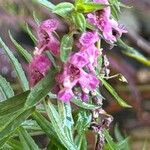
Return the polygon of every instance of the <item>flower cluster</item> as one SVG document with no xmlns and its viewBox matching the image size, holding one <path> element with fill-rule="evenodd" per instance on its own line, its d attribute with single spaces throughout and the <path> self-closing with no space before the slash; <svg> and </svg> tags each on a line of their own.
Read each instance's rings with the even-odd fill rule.
<svg viewBox="0 0 150 150">
<path fill-rule="evenodd" d="M 97 60 L 99 55 L 102 55 L 99 50 L 96 46 L 96 42 L 100 41 L 100 37 L 98 36 L 98 32 L 94 31 L 85 31 L 80 37 L 76 44 L 76 48 L 70 54 L 66 62 L 61 64 L 61 71 L 57 73 L 56 78 L 56 84 L 55 86 L 59 87 L 56 93 L 59 99 L 65 102 L 70 101 L 75 95 L 83 101 L 87 101 L 89 98 L 89 93 L 95 90 L 99 86 L 99 81 L 96 75 Z M 60 58 L 60 43 L 55 33 L 55 32 L 58 27 L 58 21 L 54 19 L 50 19 L 42 22 L 39 26 L 37 30 L 38 39 L 37 48 L 35 46 L 34 57 L 29 66 L 30 74 L 30 83 L 32 87 L 40 80 L 44 77 L 52 65 L 50 59 L 45 55 L 45 51 L 49 51 L 54 57 Z M 122 28 L 121 28 L 115 20 L 111 18 L 111 12 L 110 7 L 106 7 L 102 10 L 96 11 L 87 15 L 87 20 L 97 28 L 100 30 L 105 40 L 112 43 L 116 41 L 118 37 L 120 37 L 122 33 L 127 32 Z M 109 74 L 109 68 L 108 70 L 109 63 L 105 55 L 104 58 L 104 68 L 106 76 L 110 75 Z M 95 3 L 108 4 L 108 0 L 93 0 Z"/>
<path fill-rule="evenodd" d="M 110 7 L 107 7 L 102 10 L 99 10 L 93 13 L 89 13 L 87 16 L 87 19 L 91 24 L 96 26 L 96 28 L 98 28 L 102 33 L 102 34 L 106 41 L 111 42 L 111 43 L 116 42 L 117 38 L 121 37 L 122 33 L 126 33 L 127 32 L 124 28 L 124 27 L 119 25 L 117 21 L 116 21 L 112 18 L 111 17 L 111 11 Z M 93 2 L 98 3 L 104 4 L 108 5 L 109 4 L 108 0 L 93 0 Z"/>
<path fill-rule="evenodd" d="M 48 57 L 44 54 L 44 51 L 50 51 L 54 56 L 58 56 L 59 55 L 59 51 L 60 43 L 57 39 L 54 33 L 58 26 L 58 21 L 54 19 L 50 19 L 43 22 L 39 25 L 37 33 L 38 33 L 38 40 L 37 47 L 35 47 L 34 56 L 29 66 L 30 80 L 30 85 L 33 86 L 40 80 L 44 77 L 50 68 L 51 66 L 51 62 Z"/>
<path fill-rule="evenodd" d="M 67 101 L 71 100 L 74 96 L 75 92 L 75 87 L 78 88 L 76 87 L 80 88 L 80 93 L 79 91 L 78 95 L 81 99 L 85 101 L 88 99 L 88 95 L 90 91 L 95 90 L 99 83 L 99 81 L 96 76 L 95 72 L 95 68 L 97 65 L 97 58 L 99 54 L 99 51 L 95 45 L 95 41 L 96 43 L 99 39 L 97 33 L 90 32 L 87 32 L 83 33 L 79 40 L 79 51 L 75 53 L 72 53 L 69 57 L 67 63 L 64 64 L 63 72 L 58 75 L 56 79 L 60 84 L 62 86 L 60 91 L 58 93 L 58 97 L 60 100 Z"/>
</svg>

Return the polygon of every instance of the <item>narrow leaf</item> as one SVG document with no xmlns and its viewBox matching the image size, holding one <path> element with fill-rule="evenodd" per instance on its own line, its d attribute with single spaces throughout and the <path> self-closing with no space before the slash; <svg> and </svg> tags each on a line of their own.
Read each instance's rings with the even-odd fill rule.
<svg viewBox="0 0 150 150">
<path fill-rule="evenodd" d="M 18 43 L 17 42 L 12 36 L 9 30 L 9 35 L 11 40 L 16 47 L 19 53 L 24 57 L 27 62 L 30 62 L 32 58 L 31 54 L 27 51 Z"/>
<path fill-rule="evenodd" d="M 2 94 L 4 98 L 3 100 L 5 100 L 13 96 L 14 96 L 14 92 L 11 87 L 9 82 L 7 82 L 5 78 L 3 78 L 0 74 L 0 91 Z M 0 99 L 0 101 L 1 101 L 1 100 Z"/>
<path fill-rule="evenodd" d="M 22 146 L 20 142 L 12 138 L 6 143 L 14 149 L 12 150 L 22 150 Z"/>
<path fill-rule="evenodd" d="M 45 105 L 46 109 L 47 112 L 50 119 L 52 123 L 53 128 L 54 128 L 56 133 L 60 140 L 67 149 L 75 150 L 77 149 L 76 145 L 67 138 L 63 130 L 62 125 L 61 119 L 58 113 L 50 101 L 49 100 L 47 105 Z"/>
<path fill-rule="evenodd" d="M 27 23 L 26 24 L 26 31 L 34 43 L 35 44 L 36 44 L 38 40 L 37 39 L 32 32 Z"/>
<path fill-rule="evenodd" d="M 108 144 L 109 150 L 119 150 L 119 149 L 115 143 L 112 138 L 109 134 L 109 133 L 105 128 L 103 132 L 105 137 L 105 138 Z"/>
<path fill-rule="evenodd" d="M 106 79 L 105 81 L 102 77 L 99 77 L 99 78 L 105 87 L 112 95 L 117 101 L 121 106 L 130 108 L 133 107 L 129 105 L 120 97 L 119 96 L 113 88 L 107 81 L 106 83 Z"/>
<path fill-rule="evenodd" d="M 67 35 L 69 34 L 65 35 L 64 35 L 61 41 L 60 50 L 60 57 L 63 62 L 67 62 L 66 61 L 72 49 L 73 43 L 73 39 L 72 35 Z"/>
<path fill-rule="evenodd" d="M 31 115 L 35 108 L 30 108 L 32 109 L 25 110 L 23 109 L 19 111 L 16 115 L 7 122 L 6 126 L 4 126 L 4 127 L 0 129 L 0 147 L 2 147 L 7 141 L 10 137 L 20 125 L 23 121 L 24 121 Z"/>
<path fill-rule="evenodd" d="M 63 101 L 59 101 L 57 102 L 58 104 L 58 110 L 60 117 L 62 121 L 63 127 L 66 135 L 69 139 L 73 141 L 72 128 L 72 127 L 74 123 L 72 116 L 71 107 L 70 103 L 69 102 L 67 103 L 61 102 Z"/>
<path fill-rule="evenodd" d="M 83 100 L 73 99 L 71 102 L 80 107 L 86 109 L 90 110 L 97 109 L 101 106 L 98 106 L 91 104 L 83 102 L 81 101 Z"/>
<path fill-rule="evenodd" d="M 38 146 L 29 134 L 24 128 L 20 127 L 19 130 L 20 132 L 19 133 L 22 138 L 24 142 L 22 143 L 24 143 L 25 141 L 26 145 L 28 145 L 28 149 L 31 150 L 39 150 Z M 25 149 L 23 150 L 28 150 L 26 149 Z"/>
<path fill-rule="evenodd" d="M 23 89 L 26 90 L 30 89 L 29 88 L 28 81 L 27 80 L 24 72 L 21 65 L 20 64 L 11 51 L 2 40 L 0 37 L 0 43 L 3 47 L 11 62 L 11 63 L 13 66 L 16 72 L 18 77 Z"/>
<path fill-rule="evenodd" d="M 126 55 L 132 58 L 133 58 L 138 61 L 148 66 L 150 66 L 150 60 L 148 59 L 143 55 L 132 47 L 131 47 L 126 44 L 120 39 L 117 41 L 117 45 L 123 49 L 122 52 Z"/>
<path fill-rule="evenodd" d="M 32 116 L 33 116 L 33 117 L 38 124 L 47 135 L 50 139 L 51 140 L 52 140 L 55 145 L 63 150 L 67 150 L 66 149 L 61 143 L 55 131 L 54 130 L 54 129 L 51 123 L 37 111 L 35 111 Z"/>
<path fill-rule="evenodd" d="M 1 102 L 0 103 L 0 109 L 1 107 L 0 112 L 0 116 L 6 115 L 10 113 L 13 113 L 17 111 L 22 108 L 23 108 L 25 102 L 29 93 L 29 91 L 27 91 L 25 92 L 10 98 L 5 101 Z"/>
<path fill-rule="evenodd" d="M 25 106 L 26 108 L 33 107 L 35 105 L 50 92 L 51 89 L 53 88 L 55 80 L 54 80 L 56 72 L 55 74 L 55 70 L 51 70 L 41 81 L 39 81 L 31 91 L 26 101 Z"/>
</svg>

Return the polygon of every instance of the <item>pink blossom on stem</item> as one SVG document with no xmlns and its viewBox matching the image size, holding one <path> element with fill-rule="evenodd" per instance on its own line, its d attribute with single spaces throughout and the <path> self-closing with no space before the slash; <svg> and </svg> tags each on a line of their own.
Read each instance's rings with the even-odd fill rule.
<svg viewBox="0 0 150 150">
<path fill-rule="evenodd" d="M 38 82 L 45 76 L 47 72 L 50 68 L 51 67 L 51 63 L 49 59 L 45 56 L 43 55 L 38 55 L 34 57 L 29 65 L 30 81 L 31 88 L 33 86 Z"/>
<path fill-rule="evenodd" d="M 111 20 L 111 11 L 109 6 L 107 7 L 102 10 L 97 11 L 94 13 L 90 13 L 87 15 L 87 19 L 89 22 L 90 23 L 97 27 L 102 33 L 105 40 L 111 42 L 111 43 L 116 42 L 117 38 L 121 37 L 122 33 L 126 33 L 127 31 L 122 27 L 118 24 L 119 23 L 112 18 Z M 98 3 L 105 4 L 109 4 L 108 0 L 93 0 L 93 2 Z"/>
<path fill-rule="evenodd" d="M 58 93 L 58 98 L 63 101 L 67 101 L 71 100 L 74 96 L 73 88 L 77 86 L 80 86 L 81 90 L 80 92 L 81 94 L 80 98 L 85 101 L 88 99 L 88 95 L 90 91 L 95 90 L 99 84 L 99 80 L 97 78 L 95 74 L 95 67 L 97 64 L 97 58 L 99 54 L 99 52 L 95 45 L 95 44 L 99 39 L 99 38 L 96 32 L 86 32 L 82 34 L 79 40 L 80 44 L 80 50 L 77 52 L 70 55 L 66 64 L 64 64 L 63 72 L 57 75 L 56 79 L 59 84 L 61 85 L 61 89 Z"/>
<path fill-rule="evenodd" d="M 34 54 L 38 54 L 39 55 L 45 50 L 50 50 L 50 51 L 53 55 L 58 56 L 59 54 L 60 43 L 54 34 L 54 31 L 57 29 L 58 25 L 58 21 L 55 19 L 49 19 L 47 20 L 42 22 L 39 27 L 38 30 L 38 44 L 35 52 L 34 53 Z"/>
</svg>

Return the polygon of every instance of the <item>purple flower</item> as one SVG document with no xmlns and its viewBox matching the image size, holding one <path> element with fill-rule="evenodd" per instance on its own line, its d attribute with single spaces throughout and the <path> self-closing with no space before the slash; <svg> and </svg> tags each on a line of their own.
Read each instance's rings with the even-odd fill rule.
<svg viewBox="0 0 150 150">
<path fill-rule="evenodd" d="M 86 46 L 86 47 L 93 44 L 99 40 L 99 38 L 96 32 L 84 32 L 81 36 L 79 40 L 79 42 L 83 45 L 81 46 Z"/>
<path fill-rule="evenodd" d="M 87 19 L 89 22 L 90 23 L 97 27 L 102 33 L 105 40 L 111 42 L 111 43 L 116 42 L 117 38 L 121 37 L 122 33 L 126 33 L 127 32 L 124 28 L 120 27 L 118 23 L 113 19 L 111 19 L 111 12 L 110 7 L 107 7 L 102 10 L 99 10 L 94 13 L 91 13 L 87 15 Z M 93 0 L 95 3 L 108 4 L 108 0 Z"/>
<path fill-rule="evenodd" d="M 63 71 L 57 75 L 56 80 L 59 84 L 60 86 L 60 90 L 57 95 L 59 99 L 66 102 L 67 101 L 71 100 L 75 95 L 79 98 L 80 98 L 84 101 L 87 101 L 89 97 L 89 92 L 95 90 L 99 84 L 99 81 L 96 76 L 95 72 L 95 68 L 97 64 L 97 58 L 99 54 L 99 51 L 95 45 L 95 44 L 99 39 L 99 38 L 96 32 L 84 32 L 81 36 L 79 40 L 80 45 L 79 46 L 79 51 L 75 53 L 70 54 L 70 55 L 65 65 L 64 63 Z M 75 89 L 79 89 L 80 90 L 76 93 Z"/>
<path fill-rule="evenodd" d="M 54 31 L 57 29 L 58 25 L 58 21 L 54 19 L 48 19 L 50 20 L 43 21 L 40 25 L 38 29 L 38 43 L 35 53 L 34 51 L 35 56 L 36 54 L 40 55 L 44 50 L 49 50 L 51 51 L 53 55 L 58 56 L 59 54 L 60 43 L 54 34 Z"/>
<path fill-rule="evenodd" d="M 38 55 L 34 57 L 29 65 L 30 81 L 31 88 L 33 86 L 44 77 L 47 72 L 50 68 L 51 67 L 51 63 L 50 61 L 46 56 L 42 55 Z"/>
<path fill-rule="evenodd" d="M 58 94 L 58 98 L 63 101 L 66 102 L 70 101 L 70 100 L 73 98 L 74 94 L 70 88 L 65 88 L 61 90 Z"/>
<path fill-rule="evenodd" d="M 56 80 L 62 85 L 62 89 L 60 90 L 58 94 L 58 98 L 63 101 L 67 101 L 72 99 L 74 95 L 72 90 L 75 86 L 80 85 L 82 91 L 81 92 L 88 94 L 89 92 L 89 91 L 93 90 L 98 86 L 99 82 L 95 75 L 88 73 L 86 73 L 83 69 L 79 67 L 80 65 L 78 67 L 72 64 L 68 63 L 66 64 L 65 64 L 63 73 L 58 75 Z M 85 98 L 85 95 L 84 97 L 82 96 L 81 98 Z M 68 97 L 67 98 L 67 99 L 64 98 Z"/>
</svg>

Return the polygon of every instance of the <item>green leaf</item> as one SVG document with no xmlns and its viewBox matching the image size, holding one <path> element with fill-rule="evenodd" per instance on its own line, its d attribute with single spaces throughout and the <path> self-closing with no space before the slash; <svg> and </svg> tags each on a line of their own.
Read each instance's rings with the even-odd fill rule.
<svg viewBox="0 0 150 150">
<path fill-rule="evenodd" d="M 29 27 L 27 23 L 26 24 L 26 28 L 24 28 L 25 30 L 28 34 L 34 43 L 35 45 L 38 41 L 37 38 L 36 38 Z"/>
<path fill-rule="evenodd" d="M 59 139 L 55 131 L 54 130 L 54 129 L 51 123 L 37 111 L 35 111 L 32 116 L 35 120 L 45 133 L 50 139 L 50 140 L 54 141 L 53 142 L 59 149 L 66 150 L 66 149 L 62 144 Z"/>
<path fill-rule="evenodd" d="M 73 14 L 72 12 L 72 18 L 74 23 L 77 27 L 79 29 L 83 32 L 85 31 L 86 27 L 86 20 L 83 14 L 78 12 L 74 12 Z"/>
<path fill-rule="evenodd" d="M 135 59 L 136 60 L 144 64 L 145 65 L 150 66 L 150 60 L 148 59 L 143 55 L 139 52 L 133 48 L 124 43 L 121 39 L 118 39 L 117 44 L 117 45 L 123 49 L 122 52 L 123 53 L 128 56 Z"/>
<path fill-rule="evenodd" d="M 4 127 L 2 126 L 6 126 L 5 125 L 10 119 L 11 118 L 12 118 L 16 115 L 17 111 L 16 112 L 10 113 L 3 116 L 0 116 L 0 129 Z"/>
<path fill-rule="evenodd" d="M 71 106 L 69 102 L 67 103 L 61 102 L 63 101 L 59 101 L 57 102 L 58 104 L 58 111 L 61 118 L 64 130 L 66 135 L 69 139 L 73 141 L 72 129 L 74 122 L 72 116 Z"/>
<path fill-rule="evenodd" d="M 53 10 L 53 13 L 55 13 L 61 16 L 65 16 L 72 12 L 74 9 L 74 5 L 72 3 L 66 2 L 62 2 L 58 4 L 57 4 Z"/>
<path fill-rule="evenodd" d="M 13 66 L 16 72 L 18 77 L 23 89 L 26 90 L 30 89 L 29 88 L 28 81 L 27 80 L 24 72 L 21 65 L 20 64 L 11 51 L 2 40 L 0 37 L 0 43 L 3 47 L 11 62 L 11 63 Z"/>
<path fill-rule="evenodd" d="M 80 111 L 79 112 L 75 118 L 76 118 L 76 122 L 75 129 L 77 130 L 78 134 L 82 134 L 86 131 L 90 124 L 92 119 L 92 115 L 88 113 L 84 110 Z"/>
<path fill-rule="evenodd" d="M 80 134 L 82 135 L 77 135 L 75 139 L 75 142 L 78 147 L 79 150 L 87 150 L 87 144 L 86 135 L 84 134 Z"/>
<path fill-rule="evenodd" d="M 82 100 L 77 99 L 73 99 L 71 102 L 80 107 L 86 109 L 90 110 L 97 109 L 101 106 L 99 106 L 95 105 L 83 102 L 82 101 Z"/>
<path fill-rule="evenodd" d="M 33 12 L 33 16 L 34 20 L 38 26 L 39 24 L 40 26 L 40 22 L 41 22 L 38 18 L 34 10 Z"/>
<path fill-rule="evenodd" d="M 106 83 L 106 79 L 105 81 L 102 77 L 99 77 L 99 78 L 105 87 L 112 95 L 117 101 L 121 106 L 130 108 L 133 107 L 129 105 L 120 97 L 119 96 L 113 88 L 107 81 Z"/>
<path fill-rule="evenodd" d="M 109 133 L 105 128 L 103 132 L 104 134 L 104 136 L 108 144 L 109 150 L 120 150 L 115 143 L 112 138 L 109 134 Z"/>
<path fill-rule="evenodd" d="M 11 118 L 10 119 L 8 122 L 7 121 L 5 126 L 2 126 L 4 127 L 0 129 L 0 147 L 2 147 L 12 135 L 15 131 L 21 124 L 23 121 L 24 121 L 31 115 L 35 108 L 30 108 L 32 109 L 25 110 L 23 109 L 19 111 L 18 112 L 16 115 Z"/>
<path fill-rule="evenodd" d="M 47 0 L 34 0 L 32 1 L 40 4 L 46 7 L 50 10 L 52 11 L 55 7 L 55 5 L 49 1 Z"/>
<path fill-rule="evenodd" d="M 76 6 L 77 11 L 83 13 L 88 13 L 93 12 L 98 10 L 102 10 L 104 8 L 108 6 L 108 5 L 101 4 L 97 3 L 88 2 L 86 3 L 78 3 Z"/>
<path fill-rule="evenodd" d="M 7 144 L 13 148 L 13 150 L 22 150 L 22 146 L 20 142 L 12 138 L 9 140 L 8 140 Z"/>
<path fill-rule="evenodd" d="M 20 127 L 19 130 L 19 136 L 24 147 L 24 150 L 39 150 L 38 146 L 29 134 L 24 128 Z"/>
<path fill-rule="evenodd" d="M 27 62 L 30 62 L 32 58 L 31 54 L 27 51 L 18 43 L 17 42 L 12 36 L 9 30 L 9 35 L 11 40 L 16 47 L 19 53 L 24 57 Z"/>
<path fill-rule="evenodd" d="M 75 144 L 67 138 L 64 132 L 62 122 L 60 117 L 58 113 L 51 102 L 49 100 L 47 106 L 45 103 L 45 107 L 51 122 L 52 122 L 52 125 L 57 135 L 62 143 L 67 149 L 76 150 L 77 148 Z"/>
<path fill-rule="evenodd" d="M 14 96 L 14 92 L 11 87 L 9 82 L 7 82 L 5 78 L 3 78 L 0 74 L 0 93 L 1 91 L 3 98 L 4 96 L 3 100 L 5 100 L 13 96 Z M 1 99 L 0 101 L 2 101 Z"/>
<path fill-rule="evenodd" d="M 0 116 L 7 115 L 7 114 L 15 112 L 22 108 L 23 108 L 25 102 L 29 93 L 29 91 L 27 91 L 25 92 L 10 98 L 5 101 L 1 102 L 0 103 Z"/>
<path fill-rule="evenodd" d="M 55 80 L 54 79 L 56 74 L 55 70 L 52 70 L 52 67 L 51 69 L 47 75 L 41 80 L 37 83 L 31 91 L 26 101 L 25 106 L 26 108 L 33 107 L 35 105 L 50 92 L 51 89 L 53 88 Z"/>
<path fill-rule="evenodd" d="M 115 137 L 118 143 L 117 145 L 119 149 L 120 149 L 130 150 L 129 146 L 130 147 L 128 142 L 129 140 L 129 138 L 125 138 L 124 140 L 124 138 L 120 132 L 119 129 L 118 124 L 116 124 L 114 130 Z"/>
<path fill-rule="evenodd" d="M 60 57 L 63 62 L 67 62 L 66 61 L 72 49 L 73 43 L 73 36 L 68 34 L 64 35 L 61 41 L 60 50 Z"/>
<path fill-rule="evenodd" d="M 126 138 L 124 139 L 117 144 L 118 149 L 121 150 L 130 150 L 129 143 L 128 145 L 129 138 Z"/>
</svg>

